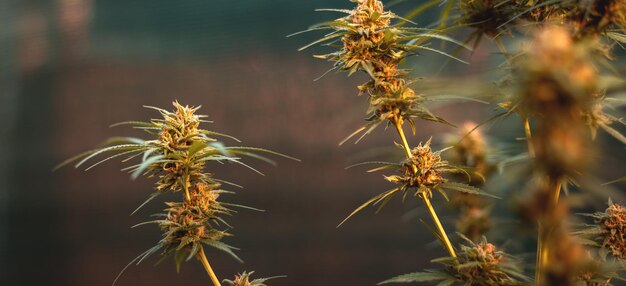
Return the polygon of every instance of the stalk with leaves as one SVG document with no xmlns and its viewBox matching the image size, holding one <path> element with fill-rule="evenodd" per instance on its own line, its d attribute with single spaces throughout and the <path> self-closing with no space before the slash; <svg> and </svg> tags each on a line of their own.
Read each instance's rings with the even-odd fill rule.
<svg viewBox="0 0 626 286">
<path fill-rule="evenodd" d="M 483 35 L 493 40 L 506 58 L 505 70 L 511 74 L 499 85 L 507 90 L 503 93 L 510 95 L 496 103 L 505 110 L 488 121 L 506 117 L 511 114 L 518 114 L 523 122 L 523 127 L 534 172 L 530 178 L 535 192 L 527 203 L 527 211 L 538 223 L 539 229 L 536 268 L 536 285 L 575 285 L 584 282 L 588 285 L 608 285 L 612 278 L 620 279 L 615 271 L 595 271 L 612 274 L 597 277 L 590 271 L 593 259 L 581 254 L 586 251 L 570 233 L 567 223 L 569 208 L 567 202 L 559 199 L 563 188 L 569 186 L 575 186 L 578 179 L 587 175 L 594 153 L 595 137 L 599 128 L 623 143 L 626 139 L 616 128 L 616 124 L 624 122 L 617 111 L 624 105 L 623 94 L 610 97 L 609 92 L 619 91 L 621 82 L 600 74 L 601 67 L 610 67 L 611 49 L 626 41 L 626 28 L 625 24 L 626 2 L 619 0 L 595 1 L 521 1 L 458 0 L 449 2 L 441 11 L 441 22 L 460 28 L 468 28 L 471 32 L 469 40 L 475 39 L 477 44 Z M 505 47 L 506 36 L 518 32 L 534 31 L 534 40 L 519 52 L 510 54 Z M 425 11 L 419 7 L 415 10 Z"/>
<path fill-rule="evenodd" d="M 394 127 L 398 135 L 407 160 L 398 165 L 402 176 L 391 176 L 386 179 L 401 186 L 376 196 L 355 210 L 348 218 L 368 205 L 385 204 L 399 192 L 406 196 L 409 191 L 423 202 L 428 210 L 436 229 L 436 237 L 440 240 L 450 256 L 455 257 L 456 253 L 431 202 L 432 191 L 448 189 L 472 192 L 478 191 L 467 185 L 449 183 L 441 176 L 447 172 L 458 172 L 462 170 L 451 166 L 441 160 L 439 154 L 431 150 L 429 142 L 412 149 L 407 140 L 403 127 L 405 123 L 409 124 L 415 134 L 415 119 L 420 119 L 449 124 L 446 120 L 431 113 L 423 103 L 428 99 L 418 94 L 410 87 L 412 80 L 407 76 L 408 72 L 399 67 L 400 62 L 416 50 L 439 51 L 422 44 L 431 39 L 440 39 L 445 41 L 456 42 L 440 33 L 426 29 L 402 27 L 391 22 L 395 20 L 404 21 L 391 12 L 384 10 L 382 2 L 375 0 L 358 0 L 353 10 L 322 9 L 322 11 L 334 11 L 347 14 L 347 16 L 313 27 L 309 30 L 331 30 L 323 38 L 311 44 L 324 43 L 341 43 L 338 51 L 316 57 L 335 62 L 334 68 L 351 73 L 363 70 L 369 77 L 369 81 L 357 87 L 361 95 L 367 95 L 370 105 L 367 111 L 370 115 L 368 122 L 341 142 L 342 144 L 352 137 L 361 134 L 357 142 L 383 123 Z"/>
<path fill-rule="evenodd" d="M 446 191 L 455 191 L 478 195 L 485 195 L 479 189 L 463 183 L 450 181 L 449 176 L 455 174 L 464 174 L 470 178 L 467 168 L 450 164 L 441 158 L 441 153 L 449 148 L 438 151 L 431 150 L 431 139 L 412 148 L 409 143 L 404 130 L 404 124 L 408 123 L 414 135 L 417 127 L 415 120 L 420 119 L 452 125 L 442 118 L 431 113 L 425 104 L 430 98 L 416 93 L 410 85 L 414 82 L 408 76 L 409 71 L 400 68 L 400 62 L 418 50 L 427 50 L 454 57 L 441 51 L 426 46 L 430 40 L 436 39 L 464 46 L 445 35 L 440 31 L 403 26 L 407 21 L 384 9 L 381 1 L 367 0 L 358 0 L 353 10 L 322 9 L 348 14 L 346 16 L 311 28 L 308 30 L 331 30 L 324 37 L 312 44 L 323 43 L 327 45 L 337 47 L 338 51 L 316 57 L 335 62 L 334 68 L 352 73 L 363 71 L 370 77 L 367 83 L 358 86 L 361 95 L 367 95 L 370 105 L 368 122 L 345 139 L 340 145 L 355 135 L 362 134 L 357 142 L 381 124 L 394 127 L 401 143 L 399 145 L 405 155 L 405 160 L 399 163 L 383 162 L 367 162 L 381 165 L 369 171 L 396 170 L 396 175 L 385 176 L 386 180 L 393 183 L 397 186 L 370 199 L 353 211 L 342 223 L 367 206 L 376 205 L 381 208 L 395 196 L 407 197 L 411 195 L 420 199 L 426 207 L 434 223 L 433 234 L 442 244 L 449 256 L 443 260 L 453 274 L 444 278 L 446 285 L 459 281 L 470 283 L 474 281 L 500 281 L 508 285 L 519 285 L 518 278 L 523 276 L 508 273 L 518 273 L 517 269 L 505 267 L 499 259 L 487 261 L 472 260 L 480 256 L 467 253 L 478 249 L 478 245 L 473 244 L 474 248 L 461 246 L 462 256 L 457 256 L 457 250 L 450 240 L 431 201 L 434 190 L 448 198 Z M 425 272 L 385 282 L 400 282 L 436 280 L 443 276 Z M 504 275 L 494 280 L 486 280 L 477 273 L 489 268 Z M 466 269 L 465 263 L 476 264 L 476 270 L 463 274 Z M 391 23 L 397 19 L 401 23 Z M 491 251 L 496 251 L 490 243 Z"/>
<path fill-rule="evenodd" d="M 228 162 L 238 164 L 259 172 L 241 161 L 242 157 L 251 157 L 273 163 L 273 161 L 261 155 L 263 153 L 296 159 L 267 149 L 250 147 L 227 147 L 214 137 L 224 137 L 239 141 L 231 136 L 199 128 L 201 123 L 206 123 L 205 116 L 196 114 L 199 107 L 190 107 L 173 102 L 174 111 L 148 106 L 146 107 L 160 112 L 161 118 L 153 119 L 149 122 L 129 121 L 112 125 L 130 125 L 149 134 L 153 138 L 148 140 L 132 137 L 114 137 L 105 142 L 105 146 L 83 153 L 64 162 L 60 166 L 76 161 L 77 168 L 94 161 L 86 170 L 113 158 L 125 157 L 124 162 L 138 159 L 139 162 L 122 170 L 132 173 L 132 178 L 143 176 L 156 179 L 154 191 L 149 197 L 137 210 L 159 195 L 166 193 L 179 193 L 182 197 L 181 201 L 167 202 L 163 213 L 153 215 L 158 219 L 138 224 L 157 224 L 163 232 L 162 239 L 153 247 L 149 249 L 130 262 L 122 272 L 130 265 L 140 263 L 153 254 L 158 253 L 162 259 L 173 255 L 177 271 L 183 262 L 196 258 L 204 267 L 214 286 L 219 286 L 220 282 L 212 268 L 205 251 L 205 246 L 226 252 L 237 260 L 241 261 L 233 251 L 237 249 L 221 241 L 232 234 L 227 231 L 232 228 L 223 217 L 237 213 L 233 208 L 251 208 L 222 201 L 220 195 L 232 193 L 221 188 L 222 184 L 233 184 L 216 178 L 205 169 L 208 162 Z M 101 156 L 105 158 L 96 161 Z"/>
<path fill-rule="evenodd" d="M 460 47 L 453 55 L 431 48 L 427 49 L 457 59 L 456 55 L 464 46 L 443 34 L 467 28 L 470 32 L 465 44 L 474 41 L 475 48 L 485 36 L 494 42 L 506 60 L 501 66 L 508 76 L 496 86 L 504 97 L 481 97 L 493 100 L 501 112 L 483 123 L 464 131 L 460 143 L 485 123 L 502 119 L 514 114 L 520 115 L 527 147 L 527 156 L 519 155 L 505 161 L 530 159 L 532 198 L 527 204 L 533 220 L 539 221 L 535 284 L 540 285 L 575 285 L 580 282 L 591 284 L 620 278 L 616 271 L 608 270 L 597 262 L 571 233 L 568 223 L 569 205 L 559 198 L 563 188 L 575 185 L 578 178 L 588 173 L 597 130 L 601 129 L 625 144 L 626 139 L 614 125 L 624 122 L 615 110 L 626 103 L 619 95 L 608 95 L 619 88 L 619 82 L 601 75 L 597 62 L 604 64 L 610 59 L 611 41 L 624 42 L 626 6 L 623 0 L 593 1 L 577 1 L 559 0 L 552 1 L 432 0 L 419 5 L 404 18 L 384 10 L 381 1 L 355 0 L 357 7 L 352 10 L 323 9 L 347 14 L 347 16 L 312 27 L 308 30 L 328 30 L 324 37 L 303 48 L 320 43 L 339 49 L 333 53 L 315 56 L 334 62 L 334 69 L 348 71 L 350 75 L 360 70 L 369 75 L 369 81 L 358 87 L 361 95 L 367 95 L 370 103 L 368 122 L 343 141 L 360 134 L 358 141 L 382 123 L 395 128 L 407 160 L 399 163 L 373 162 L 382 165 L 369 171 L 396 169 L 401 173 L 385 178 L 399 186 L 372 198 L 354 211 L 349 217 L 369 205 L 383 206 L 394 196 L 411 194 L 422 199 L 433 218 L 435 233 L 450 255 L 450 263 L 443 272 L 431 271 L 414 273 L 392 279 L 386 282 L 412 282 L 442 280 L 440 285 L 463 283 L 467 285 L 517 285 L 531 282 L 518 268 L 503 267 L 510 270 L 509 280 L 496 282 L 497 274 L 476 275 L 490 268 L 488 261 L 468 259 L 473 255 L 458 256 L 430 202 L 432 191 L 459 190 L 468 193 L 478 193 L 476 175 L 484 179 L 489 170 L 474 164 L 475 170 L 453 165 L 441 159 L 440 153 L 430 150 L 430 141 L 412 149 L 402 128 L 407 121 L 415 134 L 416 119 L 447 123 L 442 117 L 434 115 L 424 106 L 432 97 L 416 93 L 406 70 L 399 68 L 399 63 L 434 39 L 457 43 Z M 440 9 L 440 18 L 435 29 L 410 28 L 411 20 L 430 9 Z M 521 52 L 509 53 L 505 36 L 513 35 L 519 31 L 535 32 L 533 39 Z M 445 173 L 468 172 L 472 186 L 449 182 Z M 468 277 L 462 271 L 466 262 L 481 269 Z M 469 207 L 483 211 L 485 203 Z M 473 246 L 477 246 L 478 235 L 472 235 Z"/>
</svg>

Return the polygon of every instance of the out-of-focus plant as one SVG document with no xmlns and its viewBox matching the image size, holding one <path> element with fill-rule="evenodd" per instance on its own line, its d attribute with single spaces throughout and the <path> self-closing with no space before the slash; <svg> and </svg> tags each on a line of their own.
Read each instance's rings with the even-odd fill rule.
<svg viewBox="0 0 626 286">
<path fill-rule="evenodd" d="M 221 195 L 231 193 L 220 188 L 222 183 L 233 184 L 216 178 L 206 170 L 206 162 L 229 162 L 239 164 L 260 173 L 241 161 L 241 157 L 251 157 L 273 163 L 273 161 L 259 154 L 263 153 L 296 159 L 267 149 L 250 147 L 226 146 L 213 137 L 217 136 L 230 138 L 239 142 L 235 137 L 199 128 L 206 116 L 195 114 L 199 107 L 190 107 L 174 102 L 174 111 L 148 106 L 160 113 L 161 118 L 153 119 L 149 122 L 131 121 L 118 123 L 112 126 L 130 125 L 147 133 L 153 138 L 146 140 L 133 137 L 114 137 L 105 142 L 105 146 L 83 153 L 64 162 L 60 166 L 77 161 L 76 169 L 95 160 L 86 170 L 113 158 L 122 157 L 124 162 L 135 160 L 139 162 L 124 169 L 132 174 L 133 179 L 143 175 L 157 180 L 154 192 L 137 210 L 159 195 L 165 193 L 182 193 L 182 200 L 177 202 L 167 202 L 163 213 L 154 215 L 157 219 L 135 225 L 157 224 L 163 232 L 162 238 L 157 244 L 140 255 L 129 263 L 123 271 L 132 264 L 138 264 L 157 252 L 163 259 L 173 255 L 177 271 L 183 262 L 196 258 L 201 262 L 215 286 L 221 285 L 207 258 L 204 248 L 206 246 L 225 252 L 240 261 L 239 257 L 232 251 L 237 249 L 221 241 L 231 235 L 228 231 L 231 227 L 223 217 L 235 214 L 234 208 L 251 208 L 221 201 Z M 99 156 L 104 156 L 99 161 L 95 161 Z"/>
<path fill-rule="evenodd" d="M 446 140 L 452 148 L 448 155 L 450 161 L 463 166 L 471 168 L 469 173 L 470 179 L 468 184 L 478 188 L 483 187 L 487 179 L 493 174 L 496 169 L 496 163 L 493 158 L 488 158 L 495 152 L 489 144 L 488 139 L 484 136 L 480 130 L 475 130 L 476 124 L 472 122 L 467 122 L 458 130 L 457 134 L 449 135 Z M 457 231 L 474 241 L 476 241 L 487 234 L 492 227 L 494 223 L 491 217 L 492 207 L 492 201 L 481 195 L 457 192 L 451 196 L 451 206 L 459 212 L 456 223 Z"/>
</svg>

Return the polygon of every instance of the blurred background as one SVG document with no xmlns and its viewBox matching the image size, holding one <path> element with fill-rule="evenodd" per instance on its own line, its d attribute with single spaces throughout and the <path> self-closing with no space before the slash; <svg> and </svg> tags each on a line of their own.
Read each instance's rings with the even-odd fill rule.
<svg viewBox="0 0 626 286">
<path fill-rule="evenodd" d="M 336 18 L 338 14 L 314 12 L 314 8 L 349 8 L 351 3 L 341 0 L 258 0 L 254 1 L 202 0 L 157 1 L 153 0 L 0 0 L 0 247 L 0 285 L 110 285 L 121 269 L 132 259 L 156 243 L 162 237 L 158 228 L 152 225 L 129 229 L 163 208 L 163 202 L 177 197 L 162 197 L 132 216 L 128 215 L 150 195 L 153 181 L 142 178 L 133 181 L 119 170 L 127 165 L 113 160 L 87 172 L 69 167 L 52 172 L 54 166 L 65 159 L 95 146 L 108 137 L 117 135 L 144 136 L 138 131 L 123 127 L 109 128 L 109 124 L 129 120 L 147 120 L 159 115 L 141 106 L 150 105 L 170 109 L 173 99 L 189 105 L 203 105 L 201 112 L 215 122 L 203 127 L 236 136 L 249 146 L 265 147 L 300 158 L 302 163 L 279 159 L 277 168 L 249 161 L 266 175 L 262 177 L 240 166 L 211 164 L 208 169 L 218 177 L 246 187 L 224 200 L 267 210 L 262 213 L 244 210 L 228 220 L 235 228 L 226 242 L 240 248 L 243 265 L 224 254 L 210 249 L 207 256 L 221 280 L 244 270 L 254 270 L 259 277 L 285 275 L 289 277 L 271 281 L 271 285 L 372 285 L 396 275 L 428 268 L 430 259 L 446 255 L 416 217 L 429 218 L 423 212 L 406 220 L 406 213 L 418 205 L 414 200 L 394 201 L 376 216 L 369 208 L 338 229 L 334 228 L 348 213 L 371 196 L 389 188 L 380 174 L 365 174 L 363 169 L 343 170 L 369 150 L 391 146 L 396 134 L 380 128 L 358 145 L 346 144 L 340 147 L 336 144 L 362 124 L 367 99 L 357 97 L 356 85 L 367 80 L 363 75 L 330 74 L 318 81 L 312 81 L 330 68 L 330 64 L 310 57 L 320 49 L 297 52 L 298 48 L 316 39 L 320 34 L 307 34 L 291 38 L 284 37 L 321 21 Z M 156 256 L 138 266 L 130 267 L 116 285 L 211 285 L 200 263 L 186 262 L 178 275 L 171 258 L 155 266 Z M 454 123 L 487 118 L 489 108 L 475 104 L 434 109 Z M 430 55 L 415 67 L 416 76 L 430 76 L 446 58 Z M 447 127 L 425 123 L 411 140 L 413 146 L 435 133 L 452 131 Z M 463 76 L 481 68 L 477 65 L 448 72 Z M 492 46 L 487 42 L 482 55 L 488 55 Z M 401 15 L 405 4 L 392 8 Z M 605 176 L 614 178 L 621 172 L 615 170 Z M 479 62 L 482 53 L 476 52 L 474 59 Z"/>
</svg>

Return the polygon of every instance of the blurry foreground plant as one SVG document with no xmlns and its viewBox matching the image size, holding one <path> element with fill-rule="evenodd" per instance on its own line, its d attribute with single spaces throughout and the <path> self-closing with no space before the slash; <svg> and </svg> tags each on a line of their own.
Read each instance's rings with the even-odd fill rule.
<svg viewBox="0 0 626 286">
<path fill-rule="evenodd" d="M 348 218 L 369 205 L 376 205 L 380 210 L 391 198 L 401 195 L 403 199 L 411 195 L 418 197 L 424 202 L 434 222 L 433 233 L 449 253 L 448 266 L 443 272 L 434 271 L 418 274 L 414 280 L 393 279 L 386 282 L 431 281 L 440 280 L 440 285 L 514 285 L 530 283 L 520 270 L 512 272 L 485 271 L 481 263 L 472 260 L 471 247 L 465 246 L 456 249 L 450 241 L 430 201 L 433 191 L 437 190 L 447 199 L 446 190 L 460 190 L 462 194 L 453 196 L 452 202 L 468 220 L 458 222 L 458 227 L 475 241 L 489 229 L 490 203 L 474 194 L 485 194 L 478 189 L 496 167 L 485 160 L 487 152 L 475 130 L 485 123 L 517 114 L 521 119 L 528 151 L 505 159 L 506 164 L 531 159 L 529 166 L 518 173 L 531 191 L 524 212 L 538 230 L 538 239 L 535 281 L 537 285 L 603 285 L 618 276 L 603 267 L 594 267 L 596 259 L 585 256 L 587 249 L 572 236 L 568 224 L 570 206 L 566 200 L 559 200 L 561 191 L 585 176 L 592 165 L 596 132 L 599 128 L 626 144 L 626 139 L 615 126 L 624 122 L 614 109 L 626 103 L 620 96 L 608 96 L 620 82 L 603 75 L 599 64 L 611 59 L 609 40 L 624 41 L 624 0 L 584 1 L 429 0 L 419 4 L 406 18 L 413 19 L 427 9 L 440 9 L 441 18 L 428 29 L 411 27 L 412 22 L 385 10 L 380 0 L 353 0 L 357 6 L 352 10 L 322 9 L 342 13 L 347 16 L 311 27 L 308 31 L 329 31 L 323 37 L 302 49 L 318 44 L 334 48 L 332 53 L 315 56 L 335 63 L 331 70 L 347 71 L 349 75 L 361 71 L 368 75 L 368 82 L 358 86 L 359 94 L 368 96 L 369 103 L 367 123 L 341 142 L 360 134 L 356 143 L 382 123 L 394 127 L 400 139 L 398 144 L 404 151 L 407 159 L 399 163 L 383 162 L 367 162 L 381 165 L 368 171 L 397 170 L 396 174 L 384 177 L 398 186 L 367 201 L 350 214 Z M 463 130 L 457 143 L 453 144 L 455 154 L 442 160 L 441 151 L 432 152 L 429 142 L 411 149 L 404 132 L 404 123 L 408 122 L 414 134 L 417 128 L 415 118 L 452 125 L 439 116 L 432 114 L 426 106 L 426 102 L 438 98 L 416 91 L 408 70 L 400 69 L 400 64 L 417 51 L 427 50 L 454 57 L 443 51 L 425 47 L 434 39 L 465 46 L 448 37 L 448 33 L 467 27 L 470 35 L 466 43 L 476 39 L 475 47 L 483 36 L 493 39 L 506 59 L 501 67 L 509 76 L 498 84 L 497 96 L 475 95 L 495 102 L 501 112 L 483 123 Z M 504 35 L 513 35 L 519 31 L 535 33 L 532 39 L 519 53 L 508 53 Z M 464 173 L 470 184 L 452 183 L 456 179 L 461 180 Z M 502 177 L 515 176 L 504 173 Z"/>
</svg>

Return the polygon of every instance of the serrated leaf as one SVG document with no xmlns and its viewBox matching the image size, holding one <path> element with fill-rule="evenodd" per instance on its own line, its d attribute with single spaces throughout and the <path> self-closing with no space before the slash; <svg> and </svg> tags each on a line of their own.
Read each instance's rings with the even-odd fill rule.
<svg viewBox="0 0 626 286">
<path fill-rule="evenodd" d="M 383 199 L 387 196 L 398 191 L 400 189 L 398 188 L 394 188 L 394 189 L 384 192 L 370 199 L 358 207 L 340 223 L 337 227 L 339 227 L 344 223 L 350 218 L 363 209 L 376 201 Z"/>
<path fill-rule="evenodd" d="M 393 283 L 401 283 L 422 282 L 426 282 L 447 279 L 451 278 L 447 273 L 429 272 L 415 272 L 411 273 L 402 275 L 386 280 L 382 282 L 378 283 L 378 285 L 382 284 Z"/>
<path fill-rule="evenodd" d="M 238 250 L 238 248 L 233 247 L 222 242 L 218 241 L 209 240 L 206 240 L 202 241 L 205 245 L 210 246 L 214 248 L 222 251 L 225 252 L 237 260 L 238 262 L 243 263 L 243 259 L 242 261 L 233 251 L 234 250 Z"/>
<path fill-rule="evenodd" d="M 437 284 L 437 286 L 448 286 L 453 285 L 456 281 L 453 279 L 449 279 L 445 280 Z"/>
<path fill-rule="evenodd" d="M 188 153 L 188 156 L 191 157 L 198 152 L 209 146 L 204 142 L 200 141 L 194 141 L 191 146 L 187 149 Z"/>
<path fill-rule="evenodd" d="M 161 155 L 157 155 L 148 158 L 145 160 L 140 164 L 138 166 L 133 172 L 131 176 L 132 179 L 136 179 L 138 177 L 149 167 L 153 164 L 157 163 L 158 162 L 166 156 Z"/>
<path fill-rule="evenodd" d="M 446 182 L 441 185 L 441 188 L 471 194 L 487 196 L 498 199 L 500 199 L 500 198 L 494 195 L 489 194 L 475 187 L 465 184 L 453 182 Z"/>
<path fill-rule="evenodd" d="M 90 159 L 96 156 L 105 152 L 114 151 L 123 151 L 136 150 L 149 148 L 151 147 L 141 144 L 121 144 L 123 145 L 119 145 L 102 148 L 94 151 L 89 151 L 85 153 L 93 152 L 87 156 L 80 161 L 75 165 L 76 168 L 80 167 L 83 164 Z"/>
</svg>

